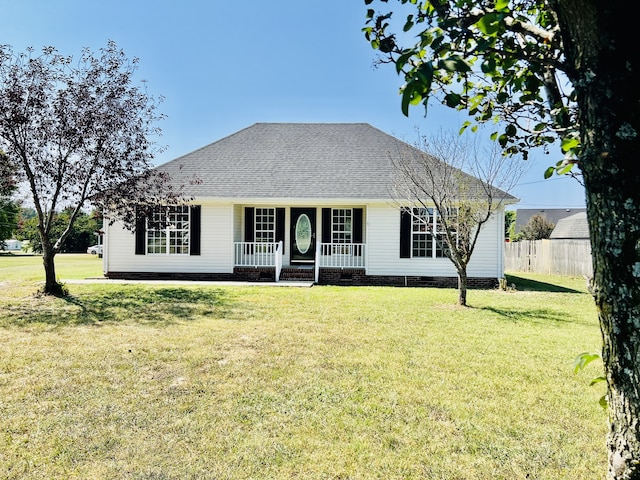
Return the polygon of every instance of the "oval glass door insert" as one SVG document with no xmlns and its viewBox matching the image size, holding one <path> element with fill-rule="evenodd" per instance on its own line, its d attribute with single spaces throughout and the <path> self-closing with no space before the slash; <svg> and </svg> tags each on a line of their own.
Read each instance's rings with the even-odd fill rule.
<svg viewBox="0 0 640 480">
<path fill-rule="evenodd" d="M 298 217 L 295 227 L 295 237 L 297 248 L 301 254 L 305 254 L 309 249 L 311 245 L 312 240 L 311 223 L 309 217 L 305 214 L 303 214 Z"/>
</svg>

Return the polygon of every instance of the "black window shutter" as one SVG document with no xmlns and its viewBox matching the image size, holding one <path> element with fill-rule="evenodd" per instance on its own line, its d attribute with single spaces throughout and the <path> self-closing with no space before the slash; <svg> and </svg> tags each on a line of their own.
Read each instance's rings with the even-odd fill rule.
<svg viewBox="0 0 640 480">
<path fill-rule="evenodd" d="M 322 208 L 322 243 L 326 244 L 330 244 L 332 235 L 331 236 L 332 230 L 332 208 Z"/>
<path fill-rule="evenodd" d="M 255 238 L 254 227 L 254 207 L 245 207 L 245 237 L 244 242 L 253 242 Z"/>
<path fill-rule="evenodd" d="M 285 230 L 285 208 L 276 208 L 276 212 L 275 235 L 275 242 L 283 241 L 283 254 L 284 252 Z"/>
<path fill-rule="evenodd" d="M 244 242 L 254 242 L 255 238 L 254 221 L 254 214 L 255 210 L 254 207 L 245 207 L 245 235 Z M 253 254 L 253 245 L 245 245 L 245 254 Z"/>
<path fill-rule="evenodd" d="M 401 210 L 400 229 L 400 258 L 411 258 L 411 238 L 412 218 L 410 213 L 404 210 Z"/>
<path fill-rule="evenodd" d="M 146 251 L 146 217 L 139 212 L 136 212 L 135 240 L 135 255 L 145 255 Z"/>
<path fill-rule="evenodd" d="M 353 243 L 363 243 L 363 208 L 353 208 L 353 216 L 352 233 Z"/>
<path fill-rule="evenodd" d="M 355 244 L 359 244 L 363 243 L 363 208 L 355 208 L 351 211 L 353 212 L 352 221 L 352 242 Z M 354 256 L 362 256 L 362 248 L 354 248 Z"/>
<path fill-rule="evenodd" d="M 200 205 L 190 206 L 190 255 L 201 255 L 201 209 Z"/>
</svg>

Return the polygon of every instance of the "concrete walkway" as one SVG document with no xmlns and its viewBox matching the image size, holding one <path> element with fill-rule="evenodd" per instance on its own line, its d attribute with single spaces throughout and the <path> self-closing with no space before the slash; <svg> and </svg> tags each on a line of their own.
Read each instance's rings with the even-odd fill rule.
<svg viewBox="0 0 640 480">
<path fill-rule="evenodd" d="M 179 280 L 133 280 L 111 279 L 99 277 L 94 278 L 78 279 L 62 279 L 61 282 L 65 284 L 134 284 L 159 285 L 179 285 L 190 286 L 194 285 L 203 286 L 239 286 L 250 287 L 254 286 L 287 287 L 300 287 L 309 288 L 313 286 L 315 282 L 296 281 L 262 282 L 218 281 L 201 281 Z"/>
</svg>

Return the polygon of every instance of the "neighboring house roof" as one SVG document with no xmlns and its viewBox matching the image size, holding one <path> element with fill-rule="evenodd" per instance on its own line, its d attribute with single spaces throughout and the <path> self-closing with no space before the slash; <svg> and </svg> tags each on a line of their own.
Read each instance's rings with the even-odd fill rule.
<svg viewBox="0 0 640 480">
<path fill-rule="evenodd" d="M 238 198 L 295 198 L 390 199 L 393 174 L 390 155 L 398 155 L 404 148 L 417 149 L 365 123 L 257 123 L 231 135 L 162 165 L 157 169 L 168 173 L 176 184 L 185 185 L 184 195 L 199 197 Z M 505 203 L 514 203 L 518 199 L 506 194 Z M 478 180 L 465 174 L 467 178 L 479 185 Z"/>
<path fill-rule="evenodd" d="M 573 215 L 577 213 L 586 212 L 586 208 L 560 208 L 556 209 L 516 209 L 516 219 L 515 232 L 518 234 L 534 215 L 540 215 L 548 221 L 555 225 L 563 218 Z"/>
<path fill-rule="evenodd" d="M 554 229 L 550 235 L 550 239 L 589 239 L 589 230 L 586 212 L 580 212 L 573 215 L 560 219 L 557 223 Z"/>
</svg>

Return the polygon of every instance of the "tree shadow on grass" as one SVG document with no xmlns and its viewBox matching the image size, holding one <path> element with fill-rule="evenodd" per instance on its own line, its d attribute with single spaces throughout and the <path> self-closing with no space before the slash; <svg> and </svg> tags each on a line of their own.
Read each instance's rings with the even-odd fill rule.
<svg viewBox="0 0 640 480">
<path fill-rule="evenodd" d="M 583 293 L 585 292 L 563 286 L 554 284 L 525 278 L 513 275 L 505 275 L 507 282 L 509 286 L 515 286 L 515 289 L 519 291 L 534 291 L 556 293 Z"/>
<path fill-rule="evenodd" d="M 197 318 L 209 316 L 225 316 L 231 309 L 231 301 L 227 292 L 222 289 L 205 287 L 199 288 L 172 287 L 152 288 L 142 286 L 112 286 L 103 288 L 89 289 L 82 293 L 59 298 L 46 298 L 31 305 L 17 305 L 8 308 L 5 324 L 22 325 L 41 323 L 59 326 L 78 325 L 97 325 L 111 323 L 132 323 L 162 326 L 191 321 Z"/>
<path fill-rule="evenodd" d="M 515 323 L 540 324 L 561 323 L 582 324 L 589 325 L 589 322 L 580 320 L 573 317 L 568 317 L 562 312 L 548 308 L 529 309 L 525 310 L 519 310 L 512 308 L 483 307 L 482 310 L 492 312 L 498 315 L 503 319 Z"/>
</svg>

